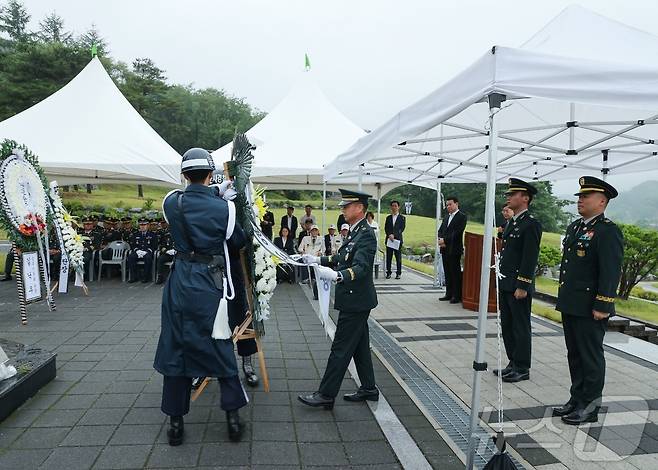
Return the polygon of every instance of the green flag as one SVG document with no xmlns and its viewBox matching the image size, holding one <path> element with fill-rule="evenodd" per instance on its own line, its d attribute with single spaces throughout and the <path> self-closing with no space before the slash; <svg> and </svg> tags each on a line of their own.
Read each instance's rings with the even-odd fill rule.
<svg viewBox="0 0 658 470">
<path fill-rule="evenodd" d="M 309 56 L 308 58 L 308 54 L 305 54 L 305 70 L 310 70 L 311 66 Z"/>
</svg>

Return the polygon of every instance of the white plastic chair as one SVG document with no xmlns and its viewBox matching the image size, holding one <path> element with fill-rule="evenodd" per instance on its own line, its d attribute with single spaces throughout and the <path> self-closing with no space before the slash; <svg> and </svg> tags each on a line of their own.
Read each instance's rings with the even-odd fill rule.
<svg viewBox="0 0 658 470">
<path fill-rule="evenodd" d="M 127 268 L 126 266 L 127 254 L 130 249 L 130 245 L 124 241 L 113 241 L 105 248 L 111 250 L 112 254 L 111 259 L 103 259 L 101 253 L 99 253 L 98 260 L 98 282 L 101 282 L 102 269 L 104 265 L 119 265 L 121 270 L 122 282 L 126 282 L 126 274 Z"/>
</svg>

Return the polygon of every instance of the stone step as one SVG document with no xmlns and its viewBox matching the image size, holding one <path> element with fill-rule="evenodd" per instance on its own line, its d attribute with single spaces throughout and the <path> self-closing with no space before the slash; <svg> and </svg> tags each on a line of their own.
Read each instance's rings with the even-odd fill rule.
<svg viewBox="0 0 658 470">
<path fill-rule="evenodd" d="M 610 331 L 624 332 L 624 330 L 630 325 L 630 320 L 622 317 L 615 316 L 608 321 L 607 329 Z"/>
<path fill-rule="evenodd" d="M 633 336 L 638 336 L 642 334 L 645 330 L 645 325 L 642 323 L 637 322 L 633 321 L 629 321 L 629 325 L 624 329 L 624 333 Z"/>
<path fill-rule="evenodd" d="M 637 337 L 648 341 L 650 337 L 656 337 L 658 334 L 658 330 L 655 329 L 650 327 L 645 327 L 644 331 L 643 331 L 636 336 Z"/>
</svg>

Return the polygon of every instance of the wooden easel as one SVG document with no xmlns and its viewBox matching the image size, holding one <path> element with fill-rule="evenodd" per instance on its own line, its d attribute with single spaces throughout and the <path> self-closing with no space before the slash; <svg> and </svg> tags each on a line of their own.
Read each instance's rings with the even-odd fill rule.
<svg viewBox="0 0 658 470">
<path fill-rule="evenodd" d="M 264 392 L 270 392 L 269 381 L 264 354 L 260 337 L 253 328 L 248 328 L 253 319 L 252 313 L 253 309 L 252 280 L 246 267 L 246 261 L 244 247 L 240 252 L 241 265 L 246 289 L 249 309 L 246 313 L 245 319 L 240 325 L 236 326 L 232 334 L 232 340 L 234 344 L 241 340 L 255 339 L 257 347 L 257 352 Z M 209 383 L 212 378 L 206 377 L 199 387 L 195 390 L 191 396 L 191 400 L 195 401 L 200 395 Z"/>
</svg>

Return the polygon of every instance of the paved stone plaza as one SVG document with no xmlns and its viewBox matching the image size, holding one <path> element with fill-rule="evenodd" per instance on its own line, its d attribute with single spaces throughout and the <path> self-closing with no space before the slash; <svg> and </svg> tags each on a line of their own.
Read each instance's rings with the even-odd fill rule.
<svg viewBox="0 0 658 470">
<path fill-rule="evenodd" d="M 560 325 L 535 317 L 533 321 L 533 359 L 530 380 L 519 384 L 504 384 L 505 431 L 516 435 L 511 439 L 512 446 L 529 465 L 543 469 L 577 468 L 642 469 L 658 468 L 658 367 L 655 362 L 644 361 L 620 351 L 624 345 L 617 345 L 617 349 L 606 346 L 607 371 L 603 411 L 598 423 L 577 428 L 563 424 L 560 419 L 551 417 L 550 406 L 564 403 L 568 398 L 569 378 L 563 334 Z M 431 281 L 424 276 L 406 272 L 401 281 L 379 280 L 377 286 L 380 303 L 373 316 L 402 346 L 435 376 L 437 384 L 457 399 L 465 407 L 470 406 L 477 319 L 476 312 L 465 310 L 461 306 L 437 301 L 441 294 L 431 287 Z M 495 376 L 488 372 L 483 374 L 481 402 L 489 410 L 482 417 L 493 424 L 497 421 L 497 397 Z M 495 368 L 497 347 L 495 315 L 490 313 L 487 330 L 486 356 L 490 369 Z M 652 349 L 652 357 L 658 357 L 658 346 L 644 343 L 646 349 Z"/>
<path fill-rule="evenodd" d="M 298 393 L 315 391 L 325 365 L 330 343 L 300 286 L 280 285 L 272 304 L 274 313 L 267 327 L 265 345 L 271 388 L 269 395 L 260 387 L 250 393 L 251 403 L 240 412 L 247 426 L 243 442 L 235 444 L 228 441 L 224 413 L 219 409 L 216 385 L 207 389 L 186 418 L 186 443 L 173 449 L 167 445 L 165 417 L 160 410 L 161 376 L 152 369 L 152 361 L 158 337 L 161 288 L 151 285 L 130 285 L 105 280 L 101 285 L 90 283 L 90 297 L 79 296 L 78 292 L 56 298 L 58 310 L 50 313 L 43 304 L 29 306 L 29 326 L 21 327 L 12 283 L 0 284 L 0 330 L 5 338 L 57 351 L 58 377 L 0 424 L 0 469 L 175 468 L 191 467 L 204 468 L 358 468 L 393 469 L 402 467 L 368 406 L 338 401 L 332 412 L 304 407 L 296 399 Z M 444 468 L 462 468 L 462 463 L 437 434 L 380 362 L 376 361 L 377 375 L 391 399 L 391 406 L 404 409 L 403 419 L 427 454 L 427 460 L 437 468 L 444 461 Z M 341 393 L 355 389 L 352 379 L 345 381 Z"/>
<path fill-rule="evenodd" d="M 389 406 L 421 459 L 406 461 L 406 468 L 462 468 L 466 416 L 471 398 L 472 370 L 477 314 L 437 300 L 441 294 L 426 277 L 406 271 L 401 281 L 378 279 L 377 284 L 380 306 L 374 311 L 371 331 L 377 380 L 387 403 L 369 406 L 338 401 L 332 412 L 306 408 L 295 400 L 298 393 L 316 390 L 331 345 L 308 299 L 308 287 L 280 285 L 273 300 L 273 318 L 268 322 L 265 346 L 272 391 L 250 390 L 251 403 L 241 412 L 247 426 L 243 443 L 229 443 L 222 410 L 218 409 L 218 391 L 214 383 L 193 406 L 186 420 L 186 444 L 173 449 L 166 444 L 166 421 L 160 410 L 161 377 L 151 367 L 158 336 L 161 288 L 153 285 L 126 285 L 114 280 L 91 284 L 89 298 L 75 292 L 57 298 L 58 311 L 49 313 L 43 303 L 29 306 L 29 326 L 21 326 L 12 283 L 0 284 L 0 330 L 5 338 L 57 352 L 58 377 L 0 424 L 0 469 L 38 468 L 63 469 L 112 468 L 402 468 L 396 432 L 377 422 L 374 415 Z M 608 364 L 604 415 L 598 424 L 573 428 L 550 416 L 549 407 L 567 399 L 568 375 L 563 338 L 560 326 L 535 317 L 531 380 L 517 385 L 504 384 L 506 430 L 518 465 L 543 470 L 605 468 L 641 469 L 658 468 L 658 366 L 606 346 Z M 495 427 L 496 384 L 492 374 L 484 373 L 482 389 L 483 420 Z M 494 366 L 496 346 L 494 315 L 490 315 L 487 338 L 487 361 Z M 341 392 L 354 389 L 354 381 L 347 379 Z"/>
</svg>

